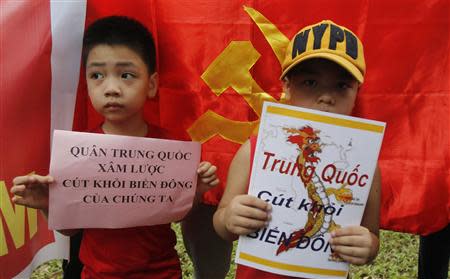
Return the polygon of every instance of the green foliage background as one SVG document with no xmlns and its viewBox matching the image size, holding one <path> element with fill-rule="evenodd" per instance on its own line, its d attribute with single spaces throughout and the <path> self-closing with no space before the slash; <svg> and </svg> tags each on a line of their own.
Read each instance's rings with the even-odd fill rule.
<svg viewBox="0 0 450 279">
<path fill-rule="evenodd" d="M 381 230 L 381 247 L 380 252 L 374 263 L 364 266 L 351 266 L 351 278 L 372 279 L 393 279 L 397 278 L 406 279 L 417 278 L 418 239 L 418 236 L 413 235 Z M 61 261 L 55 260 L 44 264 L 36 269 L 31 278 L 34 279 L 50 279 L 62 278 L 61 265 Z M 193 278 L 193 274 L 192 265 L 186 253 L 182 242 L 179 225 L 172 225 L 177 234 L 178 239 L 177 250 L 179 253 L 182 264 L 183 272 L 183 278 Z M 227 278 L 234 278 L 235 264 L 233 263 Z"/>
</svg>

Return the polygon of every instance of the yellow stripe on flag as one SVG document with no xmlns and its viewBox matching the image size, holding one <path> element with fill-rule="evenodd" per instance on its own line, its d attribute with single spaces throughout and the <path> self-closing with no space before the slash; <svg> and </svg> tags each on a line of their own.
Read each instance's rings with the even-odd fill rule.
<svg viewBox="0 0 450 279">
<path fill-rule="evenodd" d="M 347 275 L 347 271 L 316 268 L 297 265 L 283 263 L 270 260 L 262 258 L 245 253 L 240 252 L 239 257 L 240 259 L 255 263 L 274 268 L 289 271 L 306 273 L 310 274 L 329 275 L 340 276 L 344 277 Z"/>
<path fill-rule="evenodd" d="M 280 107 L 268 106 L 267 111 L 268 113 L 275 114 L 308 120 L 329 124 L 356 129 L 369 131 L 377 133 L 383 133 L 384 129 L 383 126 L 367 123 L 346 119 L 340 119 L 328 116 L 311 113 L 310 112 L 296 111 Z"/>
</svg>

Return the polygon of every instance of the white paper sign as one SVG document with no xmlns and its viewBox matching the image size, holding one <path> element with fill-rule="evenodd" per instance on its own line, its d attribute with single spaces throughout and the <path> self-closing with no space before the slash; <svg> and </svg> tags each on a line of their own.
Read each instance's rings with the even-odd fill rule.
<svg viewBox="0 0 450 279">
<path fill-rule="evenodd" d="M 267 102 L 264 105 L 250 180 L 249 193 L 270 203 L 273 207 L 272 220 L 267 227 L 249 235 L 240 237 L 236 257 L 237 263 L 274 273 L 307 278 L 347 278 L 348 264 L 333 255 L 328 241 L 330 232 L 337 227 L 360 224 L 376 167 L 380 148 L 385 128 L 385 123 Z"/>
<path fill-rule="evenodd" d="M 50 186 L 49 201 L 49 227 L 53 229 L 92 228 L 121 228 L 161 224 L 165 224 L 182 219 L 192 206 L 197 183 L 197 170 L 200 159 L 201 148 L 200 143 L 150 138 L 75 132 L 55 130 L 54 135 L 50 171 L 56 182 Z"/>
</svg>

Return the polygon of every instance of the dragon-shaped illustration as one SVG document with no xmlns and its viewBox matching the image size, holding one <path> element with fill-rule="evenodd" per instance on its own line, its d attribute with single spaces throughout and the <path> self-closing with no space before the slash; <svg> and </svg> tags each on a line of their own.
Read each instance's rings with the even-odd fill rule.
<svg viewBox="0 0 450 279">
<path fill-rule="evenodd" d="M 330 232 L 340 226 L 333 221 L 332 216 L 325 214 L 323 208 L 330 206 L 330 201 L 329 196 L 334 194 L 337 201 L 345 203 L 350 203 L 353 199 L 352 191 L 345 187 L 348 185 L 344 184 L 339 188 L 326 188 L 317 173 L 308 174 L 304 171 L 300 171 L 300 178 L 306 188 L 308 196 L 311 202 L 311 206 L 308 212 L 308 216 L 307 221 L 304 227 L 294 232 L 289 239 L 282 242 L 278 248 L 276 253 L 277 255 L 292 248 L 297 246 L 299 241 L 307 237 L 310 239 L 324 235 L 326 232 Z M 316 153 L 321 153 L 321 144 L 319 135 L 320 131 L 316 130 L 309 126 L 305 126 L 299 129 L 291 128 L 283 128 L 289 135 L 287 141 L 298 146 L 299 154 L 297 157 L 297 164 L 300 170 L 305 170 L 309 166 L 311 170 L 320 160 Z"/>
</svg>

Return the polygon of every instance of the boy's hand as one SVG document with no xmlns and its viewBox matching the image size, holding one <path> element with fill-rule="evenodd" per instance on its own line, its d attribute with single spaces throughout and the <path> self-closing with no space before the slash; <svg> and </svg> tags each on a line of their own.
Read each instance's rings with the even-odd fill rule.
<svg viewBox="0 0 450 279">
<path fill-rule="evenodd" d="M 11 200 L 16 204 L 38 209 L 48 210 L 48 200 L 49 198 L 48 185 L 54 182 L 54 178 L 48 175 L 43 176 L 32 174 L 34 175 L 20 176 L 13 178 L 13 186 L 9 191 L 14 195 Z"/>
<path fill-rule="evenodd" d="M 219 180 L 216 175 L 216 173 L 217 167 L 206 161 L 204 161 L 199 164 L 198 170 L 197 168 L 198 179 L 196 195 L 199 197 L 205 192 L 211 188 L 219 184 Z"/>
<path fill-rule="evenodd" d="M 270 220 L 271 205 L 256 197 L 248 195 L 239 195 L 234 197 L 224 210 L 225 229 L 229 232 L 236 235 L 246 235 L 266 226 Z"/>
<path fill-rule="evenodd" d="M 372 233 L 366 228 L 362 226 L 350 226 L 343 228 L 337 229 L 331 233 L 330 243 L 333 250 L 344 260 L 351 264 L 362 265 L 370 262 L 377 256 L 379 245 L 378 237 Z"/>
</svg>

